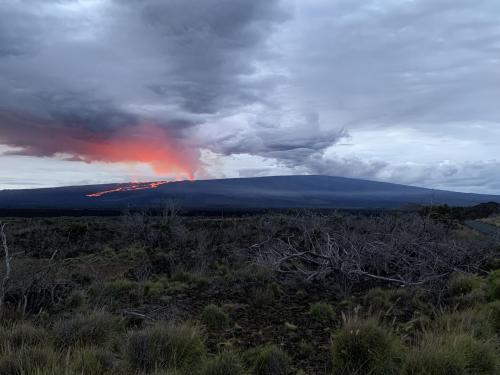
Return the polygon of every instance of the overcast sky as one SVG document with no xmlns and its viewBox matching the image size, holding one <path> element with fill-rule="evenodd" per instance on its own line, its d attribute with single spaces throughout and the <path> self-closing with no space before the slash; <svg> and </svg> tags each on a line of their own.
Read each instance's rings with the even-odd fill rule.
<svg viewBox="0 0 500 375">
<path fill-rule="evenodd" d="M 79 0 L 0 0 L 0 189 L 164 179 L 243 177 L 285 174 L 323 174 L 370 179 L 469 192 L 500 193 L 500 0 Z"/>
</svg>

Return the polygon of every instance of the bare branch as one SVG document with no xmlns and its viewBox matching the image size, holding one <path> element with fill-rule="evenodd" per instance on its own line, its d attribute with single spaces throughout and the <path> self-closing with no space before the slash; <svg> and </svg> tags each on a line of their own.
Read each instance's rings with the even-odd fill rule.
<svg viewBox="0 0 500 375">
<path fill-rule="evenodd" d="M 0 294 L 0 310 L 3 308 L 6 292 L 10 278 L 11 270 L 11 261 L 12 259 L 9 250 L 7 242 L 7 238 L 5 232 L 5 228 L 7 223 L 0 223 L 0 237 L 4 251 L 5 263 L 5 274 L 2 282 Z"/>
</svg>

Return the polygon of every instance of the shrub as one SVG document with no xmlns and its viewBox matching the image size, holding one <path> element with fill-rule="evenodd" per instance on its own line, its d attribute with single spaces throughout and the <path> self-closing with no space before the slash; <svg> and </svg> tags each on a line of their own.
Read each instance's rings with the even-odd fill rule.
<svg viewBox="0 0 500 375">
<path fill-rule="evenodd" d="M 397 288 L 385 289 L 378 287 L 369 290 L 363 298 L 362 300 L 364 305 L 370 308 L 370 310 L 375 316 L 381 313 L 385 315 L 402 316 L 409 318 L 413 315 L 415 311 L 425 312 L 426 314 L 430 310 L 427 296 L 421 289 Z"/>
<path fill-rule="evenodd" d="M 378 287 L 369 290 L 363 297 L 363 301 L 364 305 L 370 306 L 373 311 L 384 311 L 388 309 L 392 304 L 390 301 L 390 296 L 391 292 L 392 291 Z"/>
<path fill-rule="evenodd" d="M 0 374 L 5 375 L 14 375 L 35 374 L 42 370 L 55 366 L 57 362 L 57 357 L 53 351 L 49 348 L 33 347 L 24 347 L 14 350 L 5 351 L 1 357 L 0 355 Z"/>
<path fill-rule="evenodd" d="M 468 293 L 458 296 L 454 297 L 453 301 L 457 303 L 461 307 L 476 307 L 486 302 L 487 300 L 487 291 L 483 288 L 477 288 Z"/>
<path fill-rule="evenodd" d="M 309 311 L 310 314 L 313 319 L 319 322 L 327 322 L 333 320 L 334 316 L 334 312 L 333 308 L 330 304 L 322 302 L 318 302 L 311 305 Z"/>
<path fill-rule="evenodd" d="M 486 305 L 484 308 L 484 312 L 486 315 L 488 320 L 491 324 L 492 328 L 494 329 L 497 334 L 500 334 L 500 301 L 496 301 Z"/>
<path fill-rule="evenodd" d="M 15 349 L 27 346 L 35 346 L 43 344 L 44 345 L 50 344 L 51 340 L 49 335 L 45 329 L 36 327 L 28 323 L 22 323 L 12 327 L 10 330 L 5 330 L 3 334 L 2 342 L 1 346 Z"/>
<path fill-rule="evenodd" d="M 88 346 L 89 345 L 103 345 L 109 343 L 114 336 L 123 330 L 123 323 L 121 319 L 105 312 L 96 312 L 89 315 L 78 315 L 68 320 L 64 320 L 57 322 L 54 326 L 54 331 L 58 345 L 62 347 L 66 347 L 76 345 Z"/>
<path fill-rule="evenodd" d="M 228 326 L 229 322 L 229 318 L 227 314 L 219 307 L 213 304 L 210 304 L 204 308 L 202 313 L 201 318 L 204 324 L 211 330 L 218 331 L 222 330 Z"/>
<path fill-rule="evenodd" d="M 491 272 L 488 276 L 487 281 L 487 286 L 489 294 L 489 297 L 494 300 L 500 299 L 500 270 L 496 270 Z"/>
<path fill-rule="evenodd" d="M 460 273 L 453 275 L 450 279 L 448 283 L 448 288 L 450 296 L 459 296 L 464 295 L 471 292 L 476 289 L 480 288 L 484 284 L 483 280 L 479 277 L 469 274 Z"/>
<path fill-rule="evenodd" d="M 201 373 L 203 375 L 241 375 L 245 374 L 245 370 L 243 366 L 242 361 L 239 355 L 233 352 L 226 351 L 219 354 L 214 358 L 210 360 L 205 364 Z"/>
<path fill-rule="evenodd" d="M 403 351 L 398 341 L 394 338 L 384 329 L 378 325 L 376 321 L 372 320 L 351 319 L 346 322 L 344 326 L 335 333 L 332 338 L 332 360 L 335 373 L 342 374 L 395 374 L 399 373 L 399 368 L 403 355 Z"/>
<path fill-rule="evenodd" d="M 252 373 L 256 375 L 286 375 L 290 370 L 290 357 L 281 349 L 274 345 L 269 345 L 250 350 L 247 354 L 252 369 Z"/>
<path fill-rule="evenodd" d="M 489 374 L 495 374 L 497 370 L 497 360 L 494 344 L 486 341 L 480 341 L 467 334 L 453 335 L 445 335 L 427 334 L 423 339 L 418 349 L 412 351 L 408 357 L 403 370 L 403 375 L 455 375 L 468 374 L 472 375 Z"/>
<path fill-rule="evenodd" d="M 493 325 L 488 318 L 488 314 L 485 310 L 471 309 L 442 314 L 433 325 L 434 329 L 438 332 L 445 333 L 459 334 L 464 333 L 472 335 L 474 337 L 479 337 L 486 338 L 494 336 L 495 334 Z"/>
<path fill-rule="evenodd" d="M 205 350 L 201 335 L 198 328 L 187 324 L 179 325 L 167 325 L 161 323 L 133 333 L 129 335 L 126 350 L 128 360 L 132 367 L 148 371 L 158 368 L 163 369 L 179 369 L 190 368 L 200 361 L 203 355 Z"/>
</svg>

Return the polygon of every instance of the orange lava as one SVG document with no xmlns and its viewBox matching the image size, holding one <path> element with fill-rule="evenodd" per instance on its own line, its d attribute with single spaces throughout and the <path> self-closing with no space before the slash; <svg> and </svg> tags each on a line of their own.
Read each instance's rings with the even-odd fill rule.
<svg viewBox="0 0 500 375">
<path fill-rule="evenodd" d="M 169 181 L 156 181 L 154 182 L 139 182 L 128 184 L 118 187 L 114 189 L 98 192 L 84 195 L 87 197 L 100 197 L 112 193 L 120 192 L 133 191 L 151 189 L 155 189 L 162 185 L 169 183 Z"/>
</svg>

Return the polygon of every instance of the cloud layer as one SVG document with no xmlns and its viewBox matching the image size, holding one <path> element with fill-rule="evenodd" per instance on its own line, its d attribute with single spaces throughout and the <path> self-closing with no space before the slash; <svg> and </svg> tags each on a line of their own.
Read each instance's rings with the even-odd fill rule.
<svg viewBox="0 0 500 375">
<path fill-rule="evenodd" d="M 436 187 L 500 193 L 498 173 L 493 173 L 500 161 L 500 150 L 491 142 L 500 137 L 500 107 L 496 104 L 500 93 L 500 5 L 499 1 L 436 0 L 313 0 L 301 3 L 290 0 L 82 0 L 2 1 L 0 17 L 0 145 L 8 146 L 3 157 L 30 168 L 28 156 L 110 163 L 146 163 L 160 176 L 222 176 L 294 173 L 319 173 L 367 178 Z M 12 170 L 6 169 L 0 175 L 0 186 L 12 186 Z M 89 176 L 101 167 L 91 167 Z M 25 186 L 21 174 L 18 186 Z"/>
</svg>

